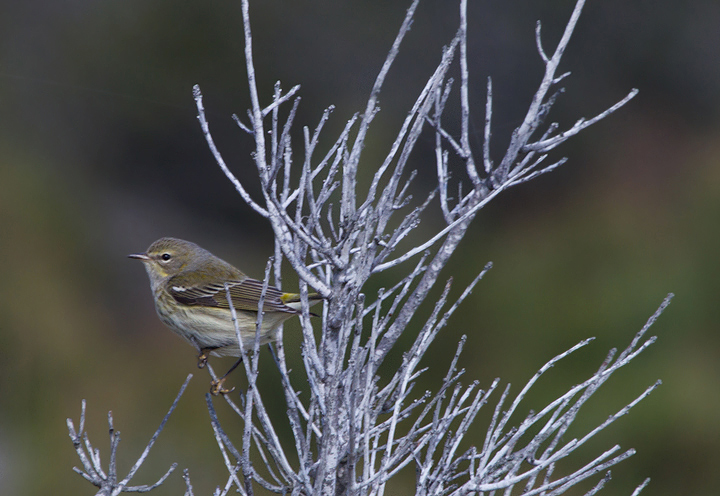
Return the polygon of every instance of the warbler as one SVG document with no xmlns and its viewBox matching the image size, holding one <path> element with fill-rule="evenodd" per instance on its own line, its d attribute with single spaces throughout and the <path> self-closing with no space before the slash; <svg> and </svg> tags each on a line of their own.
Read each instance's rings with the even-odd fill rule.
<svg viewBox="0 0 720 496">
<path fill-rule="evenodd" d="M 217 356 L 242 356 L 227 296 L 226 286 L 229 291 L 244 349 L 251 349 L 254 344 L 260 299 L 264 282 L 248 277 L 240 270 L 193 243 L 179 239 L 165 237 L 153 242 L 145 253 L 132 254 L 127 256 L 142 261 L 149 277 L 157 312 L 162 322 L 177 334 L 191 343 L 200 351 L 198 366 L 203 367 L 209 354 Z M 260 331 L 260 345 L 276 340 L 277 329 L 285 320 L 302 313 L 300 294 L 286 293 L 268 285 L 262 307 L 263 315 Z M 311 305 L 322 299 L 316 293 L 308 296 Z"/>
</svg>

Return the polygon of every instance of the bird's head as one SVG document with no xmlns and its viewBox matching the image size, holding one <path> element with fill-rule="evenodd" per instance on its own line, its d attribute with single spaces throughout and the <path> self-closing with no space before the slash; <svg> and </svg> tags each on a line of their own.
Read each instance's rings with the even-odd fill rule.
<svg viewBox="0 0 720 496">
<path fill-rule="evenodd" d="M 206 254 L 205 250 L 194 243 L 174 238 L 165 237 L 153 242 L 149 247 L 145 253 L 140 253 L 128 255 L 129 258 L 137 259 L 142 261 L 154 287 L 154 285 L 167 278 L 176 275 L 185 269 L 192 262 L 202 258 Z"/>
</svg>

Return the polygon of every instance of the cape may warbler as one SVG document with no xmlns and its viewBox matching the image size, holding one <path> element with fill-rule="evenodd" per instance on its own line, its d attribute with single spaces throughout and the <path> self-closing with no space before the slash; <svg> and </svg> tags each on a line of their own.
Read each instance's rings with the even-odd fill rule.
<svg viewBox="0 0 720 496">
<path fill-rule="evenodd" d="M 157 312 L 161 320 L 176 333 L 197 347 L 200 351 L 198 366 L 203 367 L 209 353 L 218 356 L 241 356 L 240 350 L 227 297 L 226 286 L 229 290 L 244 349 L 251 349 L 254 345 L 259 302 L 264 282 L 247 277 L 243 272 L 192 242 L 166 237 L 153 242 L 145 253 L 133 254 L 128 256 L 142 261 L 149 277 Z M 276 340 L 276 330 L 283 321 L 301 313 L 300 294 L 284 293 L 274 287 L 268 286 L 262 309 L 264 313 L 260 331 L 260 345 Z M 317 294 L 309 294 L 309 301 L 311 305 L 321 300 Z"/>
</svg>

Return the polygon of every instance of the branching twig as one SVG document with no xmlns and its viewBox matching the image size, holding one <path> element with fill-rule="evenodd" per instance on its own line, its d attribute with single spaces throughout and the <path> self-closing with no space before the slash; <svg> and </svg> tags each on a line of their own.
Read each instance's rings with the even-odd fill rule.
<svg viewBox="0 0 720 496">
<path fill-rule="evenodd" d="M 147 492 L 161 485 L 178 465 L 174 462 L 166 473 L 152 485 L 130 486 L 128 484 L 142 465 L 146 460 L 151 449 L 177 405 L 193 374 L 189 374 L 167 413 L 140 456 L 130 470 L 127 476 L 120 481 L 117 480 L 116 453 L 120 438 L 120 433 L 114 430 L 112 412 L 108 412 L 108 421 L 110 429 L 111 451 L 107 475 L 103 471 L 100 464 L 100 455 L 99 450 L 94 450 L 84 429 L 85 425 L 86 401 L 82 401 L 80 422 L 78 431 L 76 431 L 72 420 L 68 418 L 67 424 L 70 437 L 83 466 L 84 471 L 75 467 L 74 470 L 100 489 L 98 495 L 115 496 L 123 492 Z"/>
<path fill-rule="evenodd" d="M 413 0 L 370 92 L 364 111 L 351 117 L 336 138 L 322 139 L 333 107 L 327 109 L 313 130 L 302 128 L 302 152 L 293 149 L 293 130 L 300 101 L 298 85 L 284 93 L 277 81 L 269 103 L 261 101 L 254 61 L 249 0 L 241 0 L 245 57 L 251 106 L 246 123 L 235 121 L 254 141 L 253 159 L 263 199 L 254 200 L 225 163 L 211 136 L 199 88 L 193 88 L 201 128 L 216 161 L 245 202 L 271 224 L 275 237 L 275 259 L 268 262 L 259 301 L 256 334 L 242 340 L 228 286 L 226 292 L 249 384 L 238 405 L 227 393 L 225 402 L 244 424 L 241 439 L 232 441 L 221 427 L 210 396 L 206 399 L 212 428 L 228 472 L 222 495 L 234 488 L 242 494 L 252 495 L 256 486 L 280 494 L 336 496 L 341 495 L 383 496 L 387 482 L 409 464 L 415 464 L 417 495 L 463 495 L 500 491 L 513 495 L 521 483 L 525 495 L 562 493 L 584 479 L 602 474 L 588 494 L 598 493 L 609 479 L 609 468 L 635 453 L 615 446 L 557 477 L 556 466 L 642 400 L 660 383 L 650 386 L 633 401 L 578 438 L 564 438 L 587 400 L 614 374 L 655 341 L 643 335 L 669 302 L 669 297 L 621 354 L 611 351 L 595 373 L 543 407 L 520 418 L 529 391 L 559 361 L 590 343 L 586 339 L 546 363 L 513 398 L 508 385 L 499 397 L 483 441 L 471 439 L 472 425 L 499 385 L 498 378 L 484 391 L 477 380 L 464 387 L 457 365 L 464 343 L 463 337 L 437 392 L 419 391 L 418 378 L 436 365 L 429 355 L 430 346 L 488 269 L 489 263 L 459 296 L 454 295 L 449 280 L 425 322 L 412 325 L 479 210 L 506 190 L 552 171 L 567 161 L 563 157 L 547 165 L 548 152 L 625 105 L 637 90 L 589 120 L 581 118 L 571 127 L 558 133 L 559 124 L 544 122 L 563 89 L 557 85 L 571 73 L 558 74 L 558 68 L 584 6 L 584 0 L 577 0 L 562 36 L 552 54 L 543 47 L 540 22 L 534 36 L 544 72 L 521 125 L 515 129 L 497 166 L 491 155 L 493 84 L 487 79 L 482 149 L 472 149 L 470 92 L 477 89 L 469 70 L 468 0 L 460 0 L 458 28 L 443 50 L 381 162 L 372 171 L 368 187 L 362 187 L 357 175 L 383 86 L 412 24 L 419 0 Z M 258 387 L 261 322 L 271 271 L 280 287 L 283 258 L 300 277 L 299 295 L 284 295 L 296 307 L 302 330 L 300 353 L 304 370 L 289 371 L 281 332 L 273 356 L 281 377 L 276 385 L 283 390 L 294 449 L 284 446 Z M 120 435 L 111 428 L 110 466 L 106 475 L 85 433 L 83 404 L 79 433 L 67 422 L 87 480 L 109 491 L 151 490 L 166 478 L 151 486 L 127 487 L 165 421 L 125 480 L 116 483 L 115 457 Z M 413 152 L 428 123 L 435 138 L 436 178 L 428 191 L 415 193 Z M 367 282 L 377 273 L 396 274 L 403 263 L 417 256 L 420 260 L 373 297 L 364 294 Z M 314 290 L 324 301 L 318 328 L 308 306 Z M 452 129 L 442 118 L 456 100 L 459 113 L 459 129 Z M 403 354 L 399 365 L 389 375 L 382 366 L 392 351 Z M 426 221 L 437 197 L 443 225 L 434 227 Z M 411 329 L 416 333 L 408 348 L 399 351 L 400 337 Z M 457 63 L 459 85 L 448 77 Z M 186 494 L 193 495 L 189 475 L 185 472 Z M 303 394 L 292 384 L 308 384 Z M 326 142 L 330 144 L 323 155 L 317 150 Z M 450 98 L 455 85 L 459 98 Z"/>
<path fill-rule="evenodd" d="M 253 438 L 262 457 L 269 455 L 294 494 L 383 494 L 386 481 L 413 460 L 418 465 L 418 494 L 454 494 L 510 488 L 524 480 L 530 492 L 558 491 L 629 456 L 630 451 L 610 459 L 612 449 L 568 477 L 551 480 L 555 465 L 645 397 L 654 386 L 581 439 L 559 442 L 587 399 L 616 371 L 648 346 L 636 340 L 616 362 L 604 364 L 595 375 L 512 428 L 507 429 L 528 391 L 556 362 L 590 342 L 586 340 L 552 360 L 533 377 L 501 415 L 508 390 L 501 397 L 482 448 L 457 452 L 473 421 L 498 382 L 485 393 L 474 384 L 464 389 L 457 381 L 463 373 L 455 370 L 457 354 L 439 392 L 412 397 L 416 379 L 426 369 L 418 367 L 437 334 L 480 277 L 442 314 L 451 289 L 448 285 L 395 374 L 381 388 L 378 373 L 384 360 L 426 298 L 478 211 L 502 192 L 561 166 L 566 158 L 544 166 L 548 151 L 626 104 L 635 92 L 592 119 L 580 121 L 560 134 L 552 122 L 538 139 L 533 137 L 562 91 L 555 88 L 569 73 L 555 75 L 585 2 L 578 0 L 561 39 L 551 56 L 544 51 L 538 22 L 535 43 L 546 70 L 521 126 L 514 132 L 502 161 L 496 167 L 490 155 L 492 84 L 488 77 L 481 171 L 477 167 L 470 141 L 470 76 L 469 72 L 467 0 L 460 0 L 459 31 L 443 51 L 437 67 L 424 86 L 365 193 L 358 190 L 357 171 L 368 129 L 378 111 L 377 98 L 409 28 L 418 2 L 413 2 L 370 94 L 364 113 L 351 119 L 320 162 L 313 166 L 313 157 L 329 112 L 325 113 L 312 135 L 304 128 L 305 156 L 297 179 L 292 178 L 290 130 L 298 106 L 296 98 L 280 132 L 281 108 L 297 91 L 296 87 L 283 96 L 277 83 L 272 104 L 263 108 L 258 98 L 247 0 L 243 0 L 245 51 L 252 106 L 248 114 L 256 148 L 254 157 L 266 205 L 252 207 L 267 217 L 275 233 L 277 255 L 282 254 L 301 278 L 303 353 L 310 398 L 305 403 L 292 386 L 281 342 L 276 355 L 300 468 L 294 469 L 288 464 L 257 390 L 257 343 L 245 365 L 250 383 L 243 410 L 233 407 L 246 422 L 240 464 L 247 467 L 244 486 L 249 493 L 250 449 Z M 436 135 L 437 187 L 390 229 L 395 213 L 410 203 L 409 185 L 415 173 L 406 174 L 406 164 L 425 123 L 431 123 Z M 361 290 L 373 273 L 385 272 L 422 253 L 422 260 L 389 291 L 380 290 L 375 301 L 367 301 Z M 440 123 L 453 86 L 447 75 L 452 61 L 459 60 L 460 123 L 459 140 Z M 445 224 L 423 240 L 403 249 L 437 192 Z M 307 283 L 326 299 L 318 344 L 307 306 Z M 454 201 L 448 197 L 448 182 L 457 180 L 459 195 Z M 521 443 L 528 428 L 544 422 L 538 434 Z M 454 157 L 462 163 L 467 185 L 453 167 Z M 327 201 L 339 190 L 338 211 Z M 250 425 L 254 414 L 259 418 L 257 432 Z M 530 467 L 521 469 L 522 460 L 534 460 Z M 245 202 L 253 201 L 237 186 Z M 361 205 L 355 205 L 359 194 L 365 196 Z"/>
</svg>

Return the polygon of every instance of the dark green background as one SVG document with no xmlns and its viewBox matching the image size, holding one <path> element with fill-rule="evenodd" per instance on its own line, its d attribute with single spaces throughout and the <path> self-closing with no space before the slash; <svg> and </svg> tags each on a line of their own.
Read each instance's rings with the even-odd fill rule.
<svg viewBox="0 0 720 496">
<path fill-rule="evenodd" d="M 78 419 L 82 397 L 88 399 L 88 430 L 107 460 L 106 411 L 112 410 L 122 437 L 119 465 L 125 474 L 157 426 L 187 373 L 196 371 L 193 351 L 163 327 L 155 315 L 144 270 L 124 255 L 145 249 L 152 240 L 167 235 L 191 239 L 259 278 L 273 245 L 269 227 L 241 201 L 211 158 L 196 121 L 191 87 L 200 83 L 216 138 L 230 166 L 253 192 L 257 187 L 249 157 L 252 141 L 235 127 L 229 116 L 247 109 L 240 6 L 238 1 L 25 1 L 0 4 L 0 445 L 0 494 L 94 494 L 93 488 L 71 470 L 79 464 L 66 433 L 65 417 Z M 553 173 L 508 192 L 481 212 L 444 275 L 456 275 L 455 296 L 490 259 L 495 266 L 436 342 L 424 388 L 435 388 L 462 333 L 470 336 L 462 364 L 485 388 L 497 376 L 517 390 L 545 361 L 584 338 L 596 335 L 596 342 L 552 371 L 522 410 L 537 409 L 564 387 L 584 380 L 612 346 L 624 347 L 670 290 L 677 297 L 653 331 L 660 341 L 614 378 L 589 405 L 568 439 L 607 417 L 660 377 L 664 385 L 594 442 L 573 462 L 578 465 L 617 443 L 639 453 L 616 468 L 606 494 L 629 494 L 647 475 L 653 478 L 647 494 L 714 494 L 719 484 L 720 402 L 718 263 L 720 204 L 720 3 L 704 1 L 592 1 L 587 5 L 561 69 L 574 71 L 550 118 L 568 127 L 579 117 L 590 117 L 638 87 L 641 94 L 620 112 L 562 147 L 570 163 Z M 298 123 L 314 126 L 326 105 L 338 106 L 328 128 L 338 129 L 363 104 L 409 1 L 262 1 L 251 7 L 257 66 L 265 103 L 275 80 L 303 86 Z M 532 39 L 536 19 L 543 20 L 545 45 L 552 48 L 573 6 L 568 0 L 470 1 L 471 94 L 479 151 L 486 77 L 493 77 L 495 98 L 493 154 L 499 160 L 510 133 L 520 122 L 543 71 Z M 397 126 L 457 26 L 457 4 L 447 0 L 424 0 L 387 85 L 363 165 L 366 174 L 386 151 Z M 174 460 L 190 470 L 198 496 L 226 480 L 203 405 L 208 377 L 197 374 L 135 483 L 152 483 Z M 279 380 L 264 350 L 261 386 L 279 421 L 284 418 L 281 399 L 272 400 Z M 433 165 L 429 134 L 412 159 L 422 171 Z M 157 494 L 183 494 L 183 484 L 177 473 Z M 412 474 L 390 487 L 390 494 L 412 494 Z M 286 326 L 286 344 L 297 349 L 296 326 Z M 218 404 L 227 429 L 235 435 L 234 418 Z M 370 290 L 390 283 L 373 279 Z"/>
</svg>

